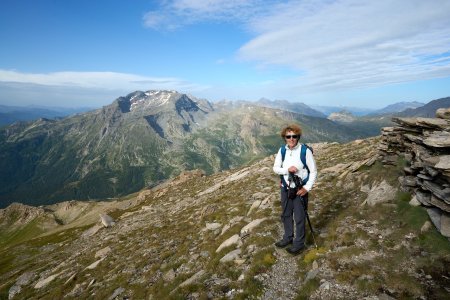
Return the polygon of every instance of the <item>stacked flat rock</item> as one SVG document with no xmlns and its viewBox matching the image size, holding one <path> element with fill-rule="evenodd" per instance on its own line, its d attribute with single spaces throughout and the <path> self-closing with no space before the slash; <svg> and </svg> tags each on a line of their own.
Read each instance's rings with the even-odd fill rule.
<svg viewBox="0 0 450 300">
<path fill-rule="evenodd" d="M 378 148 L 385 164 L 397 164 L 399 155 L 404 156 L 409 165 L 404 168 L 404 176 L 399 178 L 403 190 L 411 192 L 418 201 L 426 208 L 431 220 L 443 236 L 450 237 L 450 108 L 437 109 L 436 118 L 395 118 L 391 119 L 399 126 L 382 128 L 382 141 Z"/>
</svg>

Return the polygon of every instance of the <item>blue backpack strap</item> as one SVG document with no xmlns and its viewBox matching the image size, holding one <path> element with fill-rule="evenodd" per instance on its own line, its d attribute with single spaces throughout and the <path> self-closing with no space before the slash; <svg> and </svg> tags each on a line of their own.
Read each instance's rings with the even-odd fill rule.
<svg viewBox="0 0 450 300">
<path fill-rule="evenodd" d="M 308 166 L 306 162 L 306 153 L 308 148 L 309 150 L 309 146 L 305 144 L 301 144 L 301 149 L 300 158 L 303 165 L 307 170 L 307 177 L 303 180 L 303 184 L 306 184 L 309 179 L 309 177 L 310 171 Z"/>
<path fill-rule="evenodd" d="M 285 146 L 281 146 L 280 150 L 281 152 L 282 161 L 283 163 L 285 158 L 286 152 L 286 148 Z"/>
<path fill-rule="evenodd" d="M 283 147 L 282 145 L 280 149 L 282 161 L 283 164 L 286 154 L 286 148 L 283 144 Z M 285 180 L 283 175 L 280 175 L 280 178 L 281 182 L 286 189 L 288 185 L 287 184 Z"/>
</svg>

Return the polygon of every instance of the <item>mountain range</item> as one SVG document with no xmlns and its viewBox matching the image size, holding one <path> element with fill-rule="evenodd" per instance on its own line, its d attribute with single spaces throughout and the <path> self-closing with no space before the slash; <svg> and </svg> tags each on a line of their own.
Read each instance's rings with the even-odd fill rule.
<svg viewBox="0 0 450 300">
<path fill-rule="evenodd" d="M 5 207 L 14 201 L 35 205 L 56 203 L 65 200 L 78 199 L 82 200 L 112 198 L 129 194 L 146 187 L 151 187 L 186 170 L 200 169 L 209 174 L 247 164 L 276 152 L 283 142 L 279 135 L 279 130 L 288 123 L 299 123 L 304 131 L 301 142 L 345 142 L 369 136 L 379 135 L 381 127 L 391 124 L 390 117 L 380 116 L 362 119 L 356 118 L 350 122 L 329 121 L 320 114 L 313 116 L 267 106 L 282 106 L 287 104 L 283 101 L 262 100 L 257 103 L 242 101 L 237 102 L 225 101 L 214 103 L 174 91 L 137 91 L 117 99 L 111 104 L 95 110 L 59 119 L 41 119 L 30 122 L 17 122 L 0 129 L 0 207 Z M 300 105 L 298 111 L 316 114 Z"/>
<path fill-rule="evenodd" d="M 18 121 L 28 121 L 35 120 L 41 118 L 50 118 L 48 119 L 60 118 L 74 114 L 79 113 L 85 112 L 93 109 L 91 108 L 72 108 L 50 107 L 39 107 L 31 106 L 27 107 L 11 106 L 0 105 L 0 127 L 6 125 L 11 124 Z"/>
<path fill-rule="evenodd" d="M 324 141 L 349 141 L 362 135 L 329 120 L 245 103 L 231 105 L 220 103 L 214 106 L 206 100 L 171 91 L 149 91 L 131 93 L 100 109 L 58 120 L 42 119 L 32 122 L 19 122 L 0 129 L 0 206 L 4 207 L 15 201 L 36 205 L 55 203 L 63 200 L 108 198 L 131 193 L 179 174 L 182 170 L 203 169 L 208 174 L 245 164 L 275 152 L 282 142 L 279 136 L 279 130 L 284 124 L 294 122 L 301 124 L 305 130 L 303 140 L 307 142 Z"/>
</svg>

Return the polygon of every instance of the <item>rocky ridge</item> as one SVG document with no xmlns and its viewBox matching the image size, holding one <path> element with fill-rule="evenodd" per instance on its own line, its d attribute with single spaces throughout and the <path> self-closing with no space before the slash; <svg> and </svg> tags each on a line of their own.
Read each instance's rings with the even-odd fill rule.
<svg viewBox="0 0 450 300">
<path fill-rule="evenodd" d="M 387 127 L 382 129 L 383 138 L 379 148 L 384 158 L 384 163 L 397 163 L 397 156 L 401 155 L 405 157 L 407 164 L 404 168 L 404 176 L 399 178 L 403 190 L 411 192 L 414 196 L 410 203 L 425 207 L 433 223 L 443 236 L 450 238 L 450 108 L 444 108 L 436 110 L 436 118 L 392 118 L 399 125 L 395 127 Z"/>
<path fill-rule="evenodd" d="M 441 245 L 441 237 L 431 228 L 421 231 L 427 217 L 398 196 L 400 170 L 394 165 L 382 165 L 378 158 L 377 146 L 379 138 L 343 143 L 320 143 L 312 144 L 320 173 L 310 199 L 309 212 L 319 248 L 314 248 L 309 230 L 307 230 L 307 248 L 300 256 L 291 256 L 282 249 L 275 248 L 273 244 L 281 235 L 279 195 L 279 178 L 272 172 L 273 156 L 243 167 L 209 176 L 199 171 L 184 173 L 173 180 L 122 199 L 90 204 L 89 210 L 95 210 L 96 218 L 84 218 L 76 202 L 67 202 L 51 208 L 43 206 L 44 213 L 57 214 L 68 223 L 55 225 L 57 229 L 18 241 L 12 239 L 8 244 L 0 245 L 0 296 L 15 299 L 95 298 L 108 299 L 303 299 L 382 299 L 397 298 L 438 299 L 448 292 L 450 274 L 445 268 L 449 259 L 450 250 L 448 243 Z M 32 224 L 40 220 L 23 218 L 20 224 Z M 413 213 L 416 224 L 406 218 Z M 385 192 L 395 195 L 386 199 Z"/>
</svg>

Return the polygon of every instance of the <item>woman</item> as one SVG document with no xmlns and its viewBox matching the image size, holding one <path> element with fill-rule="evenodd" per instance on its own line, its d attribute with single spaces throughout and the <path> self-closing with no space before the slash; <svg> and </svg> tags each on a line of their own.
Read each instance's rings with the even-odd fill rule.
<svg viewBox="0 0 450 300">
<path fill-rule="evenodd" d="M 317 177 L 317 171 L 315 162 L 312 151 L 305 145 L 299 144 L 302 131 L 298 125 L 292 124 L 282 129 L 281 136 L 286 144 L 278 152 L 276 156 L 273 168 L 274 172 L 280 175 L 281 179 L 281 198 L 282 212 L 281 219 L 283 223 L 284 230 L 284 234 L 282 239 L 274 244 L 278 247 L 283 248 L 290 244 L 293 245 L 286 250 L 292 254 L 299 254 L 305 247 L 305 211 L 308 197 L 308 193 L 311 189 Z M 306 165 L 302 164 L 301 153 L 302 147 L 306 147 Z M 296 191 L 290 199 L 288 197 L 288 189 Z M 297 187 L 293 176 L 298 176 L 302 182 L 297 182 Z M 295 237 L 294 232 L 293 219 L 295 222 Z"/>
</svg>

